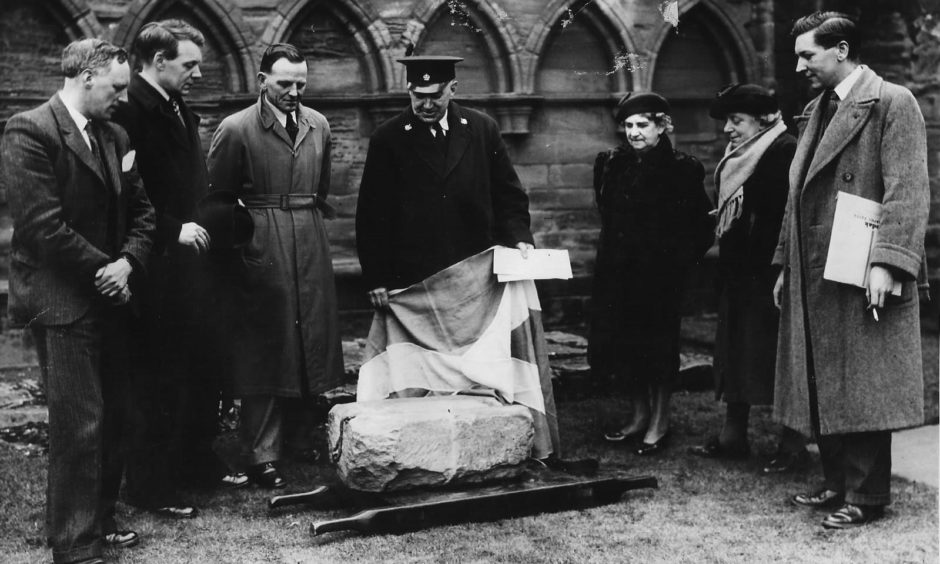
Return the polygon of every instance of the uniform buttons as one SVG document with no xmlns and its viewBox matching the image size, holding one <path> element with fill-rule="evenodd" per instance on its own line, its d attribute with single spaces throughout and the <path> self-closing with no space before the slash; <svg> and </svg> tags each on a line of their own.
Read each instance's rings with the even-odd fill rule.
<svg viewBox="0 0 940 564">
<path fill-rule="evenodd" d="M 854 178 L 853 174 L 849 172 L 845 172 L 842 176 L 842 180 L 845 182 L 851 182 Z"/>
</svg>

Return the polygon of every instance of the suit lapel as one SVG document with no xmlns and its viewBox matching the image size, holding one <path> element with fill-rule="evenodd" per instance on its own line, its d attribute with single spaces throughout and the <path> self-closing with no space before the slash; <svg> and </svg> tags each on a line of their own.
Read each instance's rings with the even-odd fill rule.
<svg viewBox="0 0 940 564">
<path fill-rule="evenodd" d="M 299 117 L 298 122 L 298 131 L 295 142 L 295 146 L 299 146 L 307 134 L 311 129 L 315 128 L 306 112 L 304 110 L 303 106 L 299 106 L 297 112 Z"/>
<path fill-rule="evenodd" d="M 294 144 L 290 140 L 285 128 L 281 126 L 278 122 L 274 113 L 267 105 L 262 96 L 258 100 L 260 117 L 263 128 L 271 130 L 279 138 L 293 150 Z M 299 133 L 297 139 L 301 139 Z"/>
<path fill-rule="evenodd" d="M 189 147 L 191 143 L 190 136 L 178 117 L 172 109 L 171 102 L 165 99 L 154 87 L 138 74 L 132 78 L 129 89 L 132 96 L 139 97 L 143 105 L 153 114 L 157 114 L 174 142 L 183 147 Z M 181 104 L 180 108 L 184 121 L 191 114 L 185 104 Z M 192 127 L 188 122 L 187 126 Z"/>
<path fill-rule="evenodd" d="M 460 161 L 468 147 L 470 138 L 469 129 L 470 125 L 467 119 L 463 115 L 458 105 L 451 102 L 448 114 L 449 137 L 448 144 L 448 149 L 445 167 L 442 177 L 447 177 L 454 169 Z"/>
<path fill-rule="evenodd" d="M 851 90 L 847 98 L 840 103 L 838 109 L 813 152 L 803 183 L 804 187 L 854 139 L 869 119 L 874 105 L 879 99 L 879 78 L 871 71 L 866 69 Z M 803 137 L 810 137 L 808 144 L 812 144 L 812 136 L 806 134 L 817 130 L 810 128 L 818 127 L 824 110 L 817 105 Z"/>
<path fill-rule="evenodd" d="M 100 180 L 104 182 L 104 171 L 101 171 L 98 163 L 95 157 L 68 111 L 58 95 L 55 95 L 51 104 L 52 110 L 58 125 L 59 131 L 66 145 L 77 157 L 80 162 L 97 175 Z"/>
<path fill-rule="evenodd" d="M 402 133 L 406 141 L 411 147 L 414 153 L 418 155 L 438 175 L 443 177 L 445 162 L 444 157 L 435 144 L 428 125 L 417 118 L 410 107 L 404 112 L 404 120 Z"/>
</svg>

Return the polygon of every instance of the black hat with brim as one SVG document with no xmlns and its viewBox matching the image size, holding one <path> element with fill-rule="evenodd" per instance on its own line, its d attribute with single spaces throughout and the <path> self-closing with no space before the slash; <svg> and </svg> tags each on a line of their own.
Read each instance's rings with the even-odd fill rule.
<svg viewBox="0 0 940 564">
<path fill-rule="evenodd" d="M 396 59 L 406 66 L 406 78 L 409 88 L 422 87 L 449 82 L 455 78 L 455 65 L 464 59 L 459 57 L 445 56 L 412 56 Z"/>
<path fill-rule="evenodd" d="M 250 213 L 246 207 L 240 203 L 235 193 L 227 190 L 214 190 L 199 202 L 197 208 L 197 223 L 207 230 L 211 239 L 211 249 L 216 250 L 234 249 L 246 246 L 251 240 L 254 230 L 254 224 Z"/>
<path fill-rule="evenodd" d="M 667 114 L 670 110 L 670 106 L 667 100 L 660 95 L 653 92 L 631 92 L 623 96 L 618 103 L 615 119 L 618 123 L 623 121 L 631 115 L 649 113 L 662 113 Z"/>
<path fill-rule="evenodd" d="M 732 84 L 720 90 L 710 106 L 709 115 L 715 119 L 725 119 L 731 113 L 744 113 L 756 116 L 760 116 L 776 113 L 779 109 L 776 99 L 770 91 L 756 84 Z"/>
</svg>

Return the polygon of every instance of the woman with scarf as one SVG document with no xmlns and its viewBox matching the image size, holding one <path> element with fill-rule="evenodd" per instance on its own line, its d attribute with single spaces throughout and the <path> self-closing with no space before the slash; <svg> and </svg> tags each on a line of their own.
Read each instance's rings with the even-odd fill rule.
<svg viewBox="0 0 940 564">
<path fill-rule="evenodd" d="M 601 220 L 601 232 L 596 261 L 591 307 L 592 319 L 589 340 L 589 358 L 593 374 L 610 381 L 618 391 L 626 393 L 632 407 L 628 421 L 604 434 L 608 441 L 630 443 L 636 455 L 650 455 L 665 448 L 669 427 L 669 400 L 679 366 L 679 315 L 683 283 L 689 267 L 711 246 L 713 225 L 709 212 L 711 204 L 703 188 L 704 168 L 696 159 L 674 149 L 666 133 L 673 131 L 667 100 L 655 93 L 627 94 L 618 104 L 615 120 L 624 127 L 627 143 L 598 155 L 594 169 L 594 189 Z"/>
<path fill-rule="evenodd" d="M 718 201 L 716 234 L 719 241 L 719 313 L 715 360 L 716 396 L 727 403 L 726 418 L 721 432 L 704 444 L 690 448 L 692 454 L 709 458 L 745 458 L 750 452 L 747 434 L 750 405 L 772 405 L 779 312 L 773 302 L 772 292 L 778 272 L 771 262 L 777 242 L 788 194 L 788 170 L 796 148 L 796 139 L 788 133 L 773 94 L 756 84 L 733 84 L 720 91 L 710 109 L 710 117 L 725 121 L 724 132 L 729 136 L 729 143 L 715 173 Z M 785 430 L 777 454 L 763 472 L 770 473 L 791 469 L 805 458 L 804 439 L 793 431 Z"/>
</svg>

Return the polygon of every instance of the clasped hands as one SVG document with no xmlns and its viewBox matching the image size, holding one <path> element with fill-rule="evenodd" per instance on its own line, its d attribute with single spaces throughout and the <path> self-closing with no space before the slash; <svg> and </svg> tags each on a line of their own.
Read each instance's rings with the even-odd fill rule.
<svg viewBox="0 0 940 564">
<path fill-rule="evenodd" d="M 107 264 L 99 269 L 95 275 L 95 288 L 101 295 L 111 299 L 119 305 L 125 304 L 130 300 L 131 292 L 128 286 L 128 280 L 133 270 L 132 266 L 127 258 L 122 256 L 116 260 Z"/>
<path fill-rule="evenodd" d="M 370 302 L 373 308 L 378 309 L 383 309 L 388 308 L 388 290 L 384 287 L 379 287 L 368 292 Z M 529 250 L 534 248 L 534 245 L 524 242 L 520 242 L 515 245 L 515 248 L 519 249 L 523 258 L 527 259 Z"/>
</svg>

